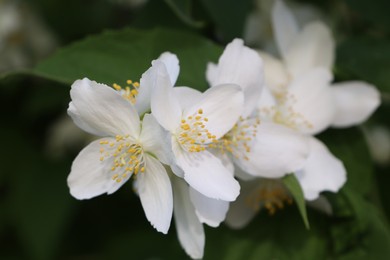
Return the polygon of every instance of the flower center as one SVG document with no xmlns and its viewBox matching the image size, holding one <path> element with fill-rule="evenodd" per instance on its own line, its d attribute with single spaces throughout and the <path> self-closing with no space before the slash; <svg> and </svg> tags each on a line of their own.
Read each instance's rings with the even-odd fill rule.
<svg viewBox="0 0 390 260">
<path fill-rule="evenodd" d="M 287 190 L 280 181 L 267 179 L 262 179 L 260 184 L 257 189 L 248 195 L 245 201 L 247 206 L 257 211 L 263 207 L 267 210 L 270 215 L 274 215 L 277 210 L 283 209 L 285 204 L 291 205 L 293 201 L 292 197 L 290 195 Z"/>
<path fill-rule="evenodd" d="M 143 150 L 141 145 L 133 142 L 129 140 L 128 135 L 125 136 L 117 135 L 116 134 L 115 141 L 111 141 L 105 140 L 100 141 L 101 148 L 100 149 L 100 155 L 101 153 L 100 162 L 108 159 L 112 160 L 112 164 L 111 168 L 112 174 L 112 180 L 119 182 L 126 178 L 132 174 L 136 175 L 140 172 L 145 172 L 145 163 L 143 155 Z"/>
<path fill-rule="evenodd" d="M 243 119 L 241 116 L 239 120 L 230 131 L 226 134 L 215 144 L 210 144 L 209 148 L 215 148 L 222 153 L 228 152 L 237 158 L 242 158 L 246 160 L 250 160 L 247 154 L 251 152 L 251 143 L 257 134 L 257 128 L 260 123 L 260 119 L 256 117 Z"/>
<path fill-rule="evenodd" d="M 122 96 L 124 98 L 134 104 L 136 103 L 136 98 L 138 94 L 138 90 L 140 86 L 141 85 L 137 82 L 133 82 L 132 80 L 127 80 L 126 82 L 127 86 L 123 87 L 115 83 L 113 84 L 113 88 L 119 92 Z"/>
<path fill-rule="evenodd" d="M 294 107 L 297 102 L 297 100 L 295 96 L 287 91 L 285 91 L 275 96 L 277 102 L 277 106 L 265 107 L 261 108 L 259 111 L 260 116 L 266 118 L 270 118 L 276 123 L 281 124 L 293 129 L 297 130 L 300 128 L 304 128 L 313 129 L 313 124 L 309 121 L 300 113 L 295 111 Z"/>
<path fill-rule="evenodd" d="M 298 102 L 295 96 L 286 91 L 283 95 L 277 96 L 277 100 L 279 104 L 278 109 L 274 115 L 274 122 L 285 125 L 290 128 L 297 129 L 301 127 L 313 128 L 313 125 L 307 120 L 305 118 L 302 114 L 295 111 L 293 106 Z"/>
<path fill-rule="evenodd" d="M 199 109 L 197 112 L 181 120 L 181 124 L 177 135 L 179 143 L 189 152 L 199 152 L 203 151 L 207 148 L 210 143 L 217 143 L 216 136 L 209 132 L 206 126 L 207 122 L 208 122 L 208 118 L 203 116 L 203 110 Z"/>
</svg>

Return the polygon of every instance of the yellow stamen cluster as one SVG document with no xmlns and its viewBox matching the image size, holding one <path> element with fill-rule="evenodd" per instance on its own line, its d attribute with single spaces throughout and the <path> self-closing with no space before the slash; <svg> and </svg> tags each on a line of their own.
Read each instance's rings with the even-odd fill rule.
<svg viewBox="0 0 390 260">
<path fill-rule="evenodd" d="M 185 147 L 187 151 L 192 152 L 199 152 L 204 151 L 207 147 L 209 143 L 217 143 L 216 136 L 209 132 L 206 126 L 207 122 L 208 122 L 208 118 L 203 116 L 203 110 L 199 109 L 197 112 L 192 115 L 187 117 L 186 119 L 182 119 L 178 135 L 178 139 L 180 144 Z"/>
<path fill-rule="evenodd" d="M 124 179 L 125 179 L 132 174 L 136 175 L 140 172 L 145 172 L 145 165 L 143 155 L 143 150 L 141 146 L 129 140 L 127 134 L 126 136 L 116 135 L 115 141 L 111 141 L 105 140 L 100 141 L 101 148 L 100 149 L 100 155 L 101 153 L 100 162 L 109 159 L 113 159 L 111 170 L 113 174 L 111 179 L 119 183 Z"/>
<path fill-rule="evenodd" d="M 257 128 L 260 123 L 260 118 L 253 118 L 245 119 L 240 116 L 239 122 L 224 136 L 215 144 L 211 144 L 209 148 L 216 148 L 222 152 L 222 153 L 226 152 L 230 153 L 237 158 L 242 158 L 246 160 L 250 160 L 247 154 L 251 152 L 250 142 L 256 137 L 257 133 Z"/>
<path fill-rule="evenodd" d="M 297 129 L 301 127 L 305 127 L 311 129 L 314 127 L 302 114 L 295 111 L 293 107 L 297 100 L 294 95 L 290 94 L 286 91 L 284 95 L 280 95 L 276 98 L 279 104 L 278 109 L 274 115 L 273 120 L 277 123 L 285 125 L 293 129 Z"/>
<path fill-rule="evenodd" d="M 282 183 L 274 180 L 264 180 L 264 182 L 253 192 L 246 198 L 246 202 L 247 206 L 257 211 L 263 207 L 267 210 L 270 215 L 275 215 L 276 211 L 284 208 L 285 204 L 291 205 L 294 201 Z"/>
<path fill-rule="evenodd" d="M 132 103 L 135 104 L 136 102 L 136 98 L 139 92 L 139 89 L 140 85 L 138 82 L 134 82 L 131 80 L 127 80 L 126 82 L 127 86 L 123 87 L 115 83 L 113 84 L 113 88 L 121 93 L 124 98 L 128 100 Z"/>
</svg>

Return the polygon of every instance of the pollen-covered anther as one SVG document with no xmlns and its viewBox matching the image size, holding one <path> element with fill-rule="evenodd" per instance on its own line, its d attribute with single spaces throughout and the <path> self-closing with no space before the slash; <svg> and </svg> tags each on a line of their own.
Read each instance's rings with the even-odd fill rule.
<svg viewBox="0 0 390 260">
<path fill-rule="evenodd" d="M 101 157 L 98 159 L 102 162 L 108 159 L 112 160 L 111 172 L 113 172 L 112 179 L 113 181 L 120 182 L 125 179 L 132 174 L 136 175 L 139 171 L 144 172 L 145 170 L 145 166 L 142 147 L 138 144 L 130 141 L 128 137 L 130 135 L 121 136 L 123 135 L 115 135 L 115 141 L 102 140 L 100 143 L 101 146 L 99 150 Z"/>
<path fill-rule="evenodd" d="M 241 158 L 245 160 L 250 160 L 248 155 L 251 151 L 251 143 L 257 135 L 257 128 L 260 123 L 260 118 L 246 118 L 240 117 L 239 121 L 238 121 L 228 133 L 220 139 L 214 148 L 219 149 L 221 153 L 229 152 L 237 159 Z"/>
<path fill-rule="evenodd" d="M 120 85 L 115 83 L 113 84 L 113 88 L 119 92 L 122 96 L 124 98 L 134 104 L 136 103 L 136 98 L 139 92 L 138 87 L 139 89 L 140 85 L 138 82 L 134 82 L 131 80 L 127 80 L 126 83 L 127 85 L 124 87 L 120 86 Z"/>
<path fill-rule="evenodd" d="M 264 183 L 260 186 L 246 198 L 246 202 L 247 206 L 257 211 L 261 209 L 262 207 L 266 209 L 270 215 L 274 215 L 277 211 L 283 209 L 287 203 L 287 205 L 291 205 L 294 201 L 284 186 L 280 183 L 276 181 L 272 180 L 264 180 Z"/>
<path fill-rule="evenodd" d="M 198 152 L 205 151 L 209 144 L 217 142 L 216 136 L 209 132 L 206 126 L 207 121 L 208 123 L 208 118 L 203 116 L 203 109 L 198 109 L 195 113 L 181 120 L 180 128 L 177 136 L 180 144 L 189 152 Z"/>
</svg>

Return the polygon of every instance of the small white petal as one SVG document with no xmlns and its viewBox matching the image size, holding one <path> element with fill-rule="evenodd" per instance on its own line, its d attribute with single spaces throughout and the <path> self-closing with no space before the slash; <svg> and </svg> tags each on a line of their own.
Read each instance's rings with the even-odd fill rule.
<svg viewBox="0 0 390 260">
<path fill-rule="evenodd" d="M 380 93 L 374 86 L 365 82 L 357 81 L 332 84 L 331 89 L 335 100 L 336 110 L 336 114 L 332 126 L 337 127 L 348 127 L 362 123 L 368 119 L 380 104 Z"/>
<path fill-rule="evenodd" d="M 297 129 L 304 133 L 311 134 L 317 134 L 330 126 L 335 114 L 335 104 L 330 88 L 330 83 L 332 79 L 332 76 L 328 70 L 324 69 L 318 68 L 303 74 L 292 81 L 289 87 L 289 96 L 287 96 L 287 101 L 281 105 L 282 109 L 281 113 L 287 118 L 289 126 Z M 293 114 L 291 114 L 290 108 L 292 109 Z"/>
<path fill-rule="evenodd" d="M 275 113 L 277 112 L 276 107 L 277 109 L 277 102 L 274 96 L 269 89 L 268 86 L 264 86 L 262 94 L 258 105 L 258 114 L 261 120 L 270 121 L 274 121 Z"/>
<path fill-rule="evenodd" d="M 290 47 L 293 40 L 297 34 L 299 30 L 298 24 L 290 9 L 286 6 L 284 2 L 280 0 L 276 0 L 273 7 L 272 12 L 272 22 L 273 30 L 276 40 L 277 45 L 282 56 L 285 57 Z"/>
<path fill-rule="evenodd" d="M 211 87 L 212 87 L 222 84 L 236 84 L 240 86 L 244 92 L 245 102 L 244 110 L 242 115 L 245 117 L 252 113 L 255 108 L 260 97 L 263 84 L 263 63 L 257 52 L 245 46 L 244 45 L 242 39 L 236 39 L 227 45 L 223 53 L 220 58 L 217 66 L 209 64 L 206 75 Z"/>
<path fill-rule="evenodd" d="M 168 72 L 171 84 L 173 87 L 176 83 L 177 79 L 179 75 L 180 70 L 179 61 L 176 55 L 172 53 L 168 52 L 163 52 L 158 59 L 160 61 L 164 63 Z"/>
<path fill-rule="evenodd" d="M 325 191 L 337 192 L 342 187 L 346 181 L 346 170 L 342 162 L 331 153 L 324 144 L 314 137 L 310 137 L 310 154 L 304 167 L 301 171 L 297 171 L 296 174 L 298 180 L 301 185 L 304 195 L 306 200 L 313 200 L 318 198 L 320 192 Z"/>
<path fill-rule="evenodd" d="M 243 110 L 244 96 L 239 86 L 230 84 L 224 84 L 226 85 L 221 85 L 208 89 L 202 96 L 201 100 L 195 105 L 183 113 L 184 117 L 192 116 L 197 113 L 199 109 L 203 109 L 203 117 L 208 118 L 208 121 L 203 123 L 211 134 L 216 136 L 216 139 L 218 139 L 230 130 L 238 120 Z"/>
<path fill-rule="evenodd" d="M 141 133 L 140 138 L 140 142 L 142 145 L 145 152 L 148 152 L 156 156 L 159 160 L 165 164 L 170 165 L 172 162 L 172 158 L 173 156 L 171 146 L 169 133 L 162 128 L 151 114 L 146 114 L 143 120 Z"/>
<path fill-rule="evenodd" d="M 140 121 L 136 109 L 115 90 L 103 84 L 99 84 L 86 78 L 75 81 L 72 85 L 70 93 L 72 101 L 69 107 L 69 114 L 74 120 L 76 124 L 81 122 L 85 122 L 77 126 L 81 127 L 86 126 L 85 131 L 94 130 L 91 134 L 102 133 L 109 136 L 114 136 L 118 134 L 123 135 L 128 134 L 135 138 L 139 137 L 140 127 Z"/>
<path fill-rule="evenodd" d="M 199 192 L 208 197 L 227 201 L 231 201 L 235 200 L 239 193 L 240 188 L 238 183 L 234 178 L 229 170 L 223 165 L 219 159 L 207 151 L 197 152 L 192 152 L 194 153 L 184 151 L 180 146 L 173 146 L 173 151 L 178 165 L 184 172 L 184 177 L 188 184 Z"/>
<path fill-rule="evenodd" d="M 205 236 L 203 226 L 197 217 L 195 211 L 195 209 L 191 202 L 189 194 L 189 188 L 187 184 L 179 178 L 175 177 L 172 177 L 172 182 L 174 193 L 174 213 L 176 228 L 180 244 L 189 256 L 194 259 L 199 259 L 203 257 L 204 248 L 205 244 Z"/>
<path fill-rule="evenodd" d="M 111 171 L 111 167 L 113 166 L 113 158 L 107 158 L 100 162 L 101 155 L 100 150 L 101 147 L 100 140 L 115 141 L 115 139 L 105 138 L 104 139 L 100 139 L 93 142 L 83 149 L 74 160 L 71 168 L 71 172 L 67 178 L 67 182 L 72 196 L 78 199 L 89 199 L 102 194 L 106 193 L 110 194 L 114 192 L 118 189 L 129 179 L 131 175 L 129 175 L 119 183 L 112 178 L 116 172 Z M 109 152 L 108 147 L 105 151 Z"/>
<path fill-rule="evenodd" d="M 335 45 L 334 40 L 328 27 L 324 24 L 320 22 L 313 22 L 306 25 L 300 33 L 296 36 L 289 49 L 285 57 L 286 64 L 292 76 L 296 77 L 304 73 L 313 68 L 320 67 L 331 70 L 334 62 L 335 50 Z"/>
<path fill-rule="evenodd" d="M 248 153 L 243 152 L 249 159 L 248 161 L 240 157 L 235 160 L 236 164 L 240 166 L 243 170 L 252 175 L 255 176 L 271 178 L 279 178 L 287 174 L 295 171 L 301 169 L 304 165 L 308 156 L 309 152 L 308 140 L 306 136 L 301 134 L 298 132 L 279 124 L 264 122 L 258 126 L 256 138 L 251 147 L 251 151 Z"/>
<path fill-rule="evenodd" d="M 254 181 L 246 182 L 244 181 L 240 182 L 241 188 L 241 192 L 237 200 L 231 203 L 225 221 L 228 226 L 235 229 L 240 229 L 245 227 L 255 216 L 258 210 L 253 207 L 248 203 L 248 199 L 258 188 L 258 180 Z"/>
<path fill-rule="evenodd" d="M 151 96 L 153 92 L 157 82 L 157 70 L 156 68 L 152 66 L 147 71 L 143 73 L 141 78 L 140 81 L 140 86 L 138 90 L 138 94 L 136 97 L 136 101 L 135 106 L 139 114 L 140 115 L 141 115 L 149 111 L 150 111 L 151 101 Z"/>
<path fill-rule="evenodd" d="M 157 80 L 155 89 L 152 94 L 151 105 L 151 109 L 154 116 L 161 126 L 163 126 L 167 131 L 173 132 L 179 127 L 182 113 L 181 107 L 179 102 L 174 94 L 172 85 L 169 78 L 165 65 L 157 60 L 153 62 L 153 66 L 157 68 Z"/>
<path fill-rule="evenodd" d="M 287 71 L 284 64 L 283 64 L 281 60 L 277 59 L 271 55 L 267 53 L 259 51 L 259 54 L 263 60 L 264 64 L 264 72 L 266 85 L 275 93 L 279 93 L 284 92 L 286 88 L 290 79 Z"/>
<path fill-rule="evenodd" d="M 200 91 L 187 87 L 174 87 L 173 90 L 174 94 L 179 102 L 182 109 L 184 110 L 188 109 L 196 104 L 200 101 L 202 97 L 202 93 Z"/>
<path fill-rule="evenodd" d="M 173 206 L 173 201 L 172 188 L 170 180 L 165 169 L 159 161 L 151 156 L 145 154 L 145 172 L 140 172 L 137 177 L 138 191 L 143 208 L 147 218 L 156 230 L 165 234 L 168 232 L 172 216 Z"/>
<path fill-rule="evenodd" d="M 196 210 L 196 213 L 200 221 L 212 227 L 218 227 L 222 221 L 224 221 L 227 212 L 229 208 L 229 202 L 226 201 L 213 199 L 206 197 L 194 189 L 190 188 L 190 197 L 193 204 Z"/>
</svg>

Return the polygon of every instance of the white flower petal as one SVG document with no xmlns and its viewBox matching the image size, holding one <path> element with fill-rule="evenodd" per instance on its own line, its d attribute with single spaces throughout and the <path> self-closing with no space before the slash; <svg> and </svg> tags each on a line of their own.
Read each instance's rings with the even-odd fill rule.
<svg viewBox="0 0 390 260">
<path fill-rule="evenodd" d="M 380 104 L 380 93 L 373 85 L 360 81 L 352 81 L 332 85 L 331 88 L 335 101 L 336 109 L 336 114 L 332 126 L 337 127 L 347 127 L 359 124 L 367 120 Z"/>
<path fill-rule="evenodd" d="M 286 88 L 290 79 L 287 71 L 284 64 L 283 64 L 281 60 L 277 59 L 271 55 L 267 53 L 259 51 L 259 54 L 263 60 L 264 66 L 264 73 L 266 85 L 275 93 L 279 93 L 284 92 Z"/>
<path fill-rule="evenodd" d="M 187 184 L 179 178 L 173 177 L 172 182 L 174 193 L 174 213 L 176 228 L 180 244 L 189 256 L 194 259 L 199 259 L 203 257 L 204 248 L 205 244 L 205 236 L 203 226 L 197 217 L 195 211 L 195 209 L 191 202 L 189 194 L 189 188 Z"/>
<path fill-rule="evenodd" d="M 154 116 L 161 126 L 163 126 L 167 131 L 173 132 L 179 127 L 181 118 L 182 112 L 179 102 L 174 94 L 172 86 L 165 65 L 157 60 L 153 62 L 153 66 L 157 68 L 157 81 L 156 86 L 152 94 L 151 105 L 151 109 Z"/>
<path fill-rule="evenodd" d="M 206 129 L 218 139 L 230 130 L 238 120 L 243 110 L 244 96 L 239 86 L 230 84 L 223 85 L 219 85 L 209 89 L 204 93 L 202 95 L 202 99 L 189 109 L 183 113 L 185 118 L 196 114 L 200 109 L 203 110 L 203 117 L 208 118 L 208 121 L 204 123 Z"/>
<path fill-rule="evenodd" d="M 145 172 L 141 172 L 137 175 L 138 179 L 138 193 L 145 213 L 147 218 L 155 229 L 165 234 L 168 232 L 172 216 L 173 206 L 173 201 L 172 188 L 170 180 L 165 169 L 159 161 L 151 156 L 145 154 Z"/>
<path fill-rule="evenodd" d="M 179 61 L 176 55 L 172 53 L 168 52 L 163 52 L 158 59 L 160 61 L 164 63 L 166 68 L 169 75 L 170 81 L 172 86 L 174 86 L 176 83 L 177 79 L 179 75 L 180 70 Z"/>
<path fill-rule="evenodd" d="M 335 50 L 335 45 L 334 40 L 328 27 L 324 24 L 320 22 L 313 22 L 306 25 L 300 33 L 296 36 L 289 49 L 285 57 L 286 64 L 292 76 L 296 77 L 304 73 L 313 68 L 322 67 L 331 70 L 334 62 Z"/>
<path fill-rule="evenodd" d="M 342 187 L 346 181 L 346 171 L 342 162 L 331 153 L 324 144 L 314 137 L 310 137 L 310 154 L 304 167 L 301 171 L 297 171 L 296 174 L 298 180 L 301 185 L 304 195 L 306 200 L 313 200 L 318 198 L 320 192 L 325 191 L 337 192 Z"/>
<path fill-rule="evenodd" d="M 332 79 L 330 72 L 325 69 L 317 68 L 319 69 L 314 69 L 294 79 L 289 87 L 289 91 L 285 102 L 280 106 L 282 115 L 285 117 L 284 123 L 293 128 L 295 128 L 304 133 L 311 134 L 316 134 L 329 127 L 334 117 L 335 111 L 334 99 L 330 89 L 330 83 Z"/>
<path fill-rule="evenodd" d="M 243 157 L 236 158 L 235 162 L 245 171 L 251 175 L 270 178 L 279 178 L 287 174 L 303 168 L 309 152 L 308 138 L 298 132 L 279 124 L 264 122 L 258 126 L 256 138 L 251 147 L 251 150 L 248 154 L 243 151 L 249 160 L 245 160 Z"/>
<path fill-rule="evenodd" d="M 286 6 L 284 2 L 280 0 L 276 0 L 273 7 L 272 12 L 272 23 L 274 35 L 275 35 L 276 43 L 282 56 L 285 57 L 290 47 L 293 40 L 297 34 L 299 30 L 298 24 L 290 9 Z"/>
<path fill-rule="evenodd" d="M 75 125 L 81 129 L 88 133 L 98 136 L 104 136 L 108 134 L 104 131 L 96 129 L 92 126 L 87 123 L 89 122 L 84 121 L 80 115 L 80 114 L 77 109 L 74 105 L 73 102 L 70 102 L 67 111 L 68 114 L 72 119 Z"/>
<path fill-rule="evenodd" d="M 249 196 L 258 189 L 258 181 L 254 181 L 246 182 L 242 181 L 244 182 L 240 182 L 241 188 L 241 192 L 237 200 L 231 203 L 225 221 L 228 226 L 235 229 L 240 229 L 245 227 L 255 216 L 258 210 L 252 207 L 247 201 Z"/>
<path fill-rule="evenodd" d="M 275 113 L 277 112 L 276 108 L 277 106 L 277 102 L 274 96 L 266 85 L 263 89 L 261 97 L 259 101 L 258 108 L 258 114 L 261 120 L 270 121 L 274 121 Z"/>
<path fill-rule="evenodd" d="M 115 90 L 103 84 L 99 84 L 86 78 L 75 81 L 72 85 L 70 93 L 72 100 L 69 110 L 69 114 L 74 120 L 76 124 L 79 123 L 79 127 L 86 126 L 85 131 L 94 130 L 91 134 L 101 133 L 110 136 L 114 136 L 118 134 L 123 135 L 127 135 L 128 134 L 136 138 L 139 136 L 140 128 L 140 121 L 136 109 Z M 80 122 L 85 122 L 81 124 Z"/>
<path fill-rule="evenodd" d="M 136 101 L 135 106 L 139 114 L 140 115 L 141 115 L 149 111 L 150 111 L 151 101 L 151 96 L 155 88 L 157 81 L 157 70 L 156 68 L 152 66 L 147 71 L 142 74 L 142 76 L 140 80 L 140 86 L 138 90 L 138 94 L 136 97 Z"/>
<path fill-rule="evenodd" d="M 229 202 L 226 201 L 213 199 L 206 197 L 194 189 L 190 188 L 190 197 L 196 211 L 196 213 L 200 221 L 212 227 L 218 227 L 222 221 L 224 221 L 227 212 L 229 208 Z"/>
<path fill-rule="evenodd" d="M 207 151 L 199 152 L 186 152 L 179 146 L 173 146 L 173 150 L 178 166 L 185 172 L 184 177 L 188 184 L 199 192 L 208 197 L 227 201 L 231 201 L 235 200 L 239 193 L 240 188 L 238 183 L 234 178 L 229 170 L 223 165 L 219 159 Z"/>
<path fill-rule="evenodd" d="M 256 106 L 260 97 L 263 84 L 263 63 L 257 52 L 245 46 L 244 45 L 242 39 L 236 39 L 227 45 L 223 53 L 220 58 L 217 66 L 209 65 L 206 75 L 211 87 L 212 87 L 222 84 L 237 84 L 242 88 L 245 98 L 245 107 L 242 115 L 245 117 L 252 113 Z"/>
<path fill-rule="evenodd" d="M 83 149 L 74 160 L 71 168 L 71 172 L 67 178 L 67 182 L 72 196 L 78 199 L 89 199 L 102 194 L 106 193 L 110 194 L 114 192 L 118 189 L 129 179 L 131 175 L 129 175 L 119 183 L 112 179 L 113 175 L 117 172 L 112 172 L 111 169 L 113 165 L 113 158 L 108 158 L 100 162 L 101 155 L 100 150 L 101 147 L 100 142 L 102 140 L 115 141 L 115 139 L 105 138 L 94 141 Z"/>
<path fill-rule="evenodd" d="M 158 123 L 154 117 L 150 114 L 145 114 L 142 125 L 142 128 L 140 137 L 140 141 L 142 145 L 145 152 L 148 152 L 156 156 L 159 160 L 165 164 L 170 165 L 172 162 L 172 158 L 173 156 L 171 146 L 169 133 L 164 130 Z"/>
<path fill-rule="evenodd" d="M 187 87 L 174 87 L 173 90 L 174 94 L 179 102 L 182 109 L 185 110 L 195 105 L 196 104 L 200 101 L 202 97 L 202 93 L 200 91 Z"/>
</svg>

